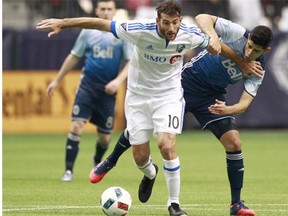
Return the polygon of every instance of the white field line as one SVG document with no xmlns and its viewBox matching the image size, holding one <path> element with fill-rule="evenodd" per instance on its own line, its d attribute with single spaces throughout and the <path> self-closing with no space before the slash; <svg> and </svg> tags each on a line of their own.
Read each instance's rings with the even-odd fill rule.
<svg viewBox="0 0 288 216">
<path fill-rule="evenodd" d="M 4 208 L 3 207 L 2 212 L 8 212 L 27 211 L 39 211 L 43 210 L 72 209 L 86 209 L 101 208 L 101 206 L 97 205 L 93 206 L 29 206 L 21 207 L 17 206 L 8 208 Z M 265 207 L 260 210 L 257 210 L 257 212 L 288 212 L 288 208 L 288 204 L 249 204 L 249 206 L 254 206 Z M 225 204 L 182 204 L 181 206 L 188 210 L 189 209 L 206 210 L 217 210 L 222 210 L 228 206 Z M 135 209 L 145 209 L 149 208 L 158 209 L 167 209 L 166 205 L 133 205 L 132 208 Z M 287 209 L 266 209 L 267 206 L 282 207 Z M 213 208 L 208 208 L 212 206 L 213 206 Z M 219 207 L 217 208 L 215 209 L 215 207 Z"/>
</svg>

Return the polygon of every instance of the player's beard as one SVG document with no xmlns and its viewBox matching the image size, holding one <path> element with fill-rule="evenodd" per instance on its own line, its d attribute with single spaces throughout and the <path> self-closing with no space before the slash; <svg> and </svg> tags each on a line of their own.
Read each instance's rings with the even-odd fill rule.
<svg viewBox="0 0 288 216">
<path fill-rule="evenodd" d="M 165 39 L 170 40 L 171 40 L 171 41 L 175 39 L 179 30 L 179 29 L 176 31 L 175 32 L 171 31 L 165 31 L 164 29 L 160 29 L 160 32 L 162 36 L 164 36 Z"/>
</svg>

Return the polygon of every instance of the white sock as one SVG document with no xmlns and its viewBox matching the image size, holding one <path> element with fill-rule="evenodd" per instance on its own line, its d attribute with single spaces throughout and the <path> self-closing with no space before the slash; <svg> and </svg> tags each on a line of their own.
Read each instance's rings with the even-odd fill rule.
<svg viewBox="0 0 288 216">
<path fill-rule="evenodd" d="M 156 174 L 156 170 L 153 164 L 151 159 L 149 159 L 147 163 L 143 166 L 140 166 L 142 167 L 137 166 L 144 174 L 146 176 L 150 179 L 151 179 L 155 178 Z"/>
<path fill-rule="evenodd" d="M 164 160 L 163 158 L 164 164 L 164 171 L 166 182 L 168 189 L 169 197 L 167 202 L 167 206 L 170 206 L 172 202 L 173 203 L 177 203 L 179 204 L 180 184 L 180 164 L 179 157 L 175 158 L 177 159 L 171 160 Z"/>
</svg>

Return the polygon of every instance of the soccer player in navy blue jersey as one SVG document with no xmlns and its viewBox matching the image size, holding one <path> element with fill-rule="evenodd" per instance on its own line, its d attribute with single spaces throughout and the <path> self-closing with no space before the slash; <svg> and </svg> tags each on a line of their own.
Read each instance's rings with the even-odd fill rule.
<svg viewBox="0 0 288 216">
<path fill-rule="evenodd" d="M 84 29 L 80 33 L 71 52 L 66 58 L 61 67 L 57 75 L 47 88 L 47 95 L 52 96 L 55 89 L 68 72 L 72 70 L 78 63 L 82 57 L 85 57 L 85 64 L 81 78 L 79 88 L 76 94 L 72 114 L 72 124 L 67 138 L 66 145 L 65 172 L 62 178 L 63 181 L 71 181 L 73 176 L 73 169 L 79 149 L 80 137 L 84 130 L 87 121 L 97 126 L 98 138 L 96 145 L 95 154 L 93 158 L 95 166 L 101 161 L 102 157 L 107 149 L 110 142 L 110 135 L 113 128 L 115 103 L 116 94 L 118 89 L 127 77 L 128 70 L 126 65 L 132 54 L 132 45 L 125 41 L 116 39 L 112 33 L 95 30 L 88 30 Z M 100 18 L 110 20 L 114 17 L 116 10 L 116 4 L 114 0 L 99 0 L 95 9 L 96 15 Z M 121 65 L 124 68 L 119 72 Z"/>
<path fill-rule="evenodd" d="M 261 63 L 263 71 L 263 76 L 259 77 L 251 75 L 244 75 L 239 67 L 231 60 L 223 56 L 213 56 L 209 55 L 204 51 L 184 65 L 182 75 L 182 85 L 184 89 L 184 97 L 186 101 L 186 106 L 185 111 L 193 113 L 203 129 L 207 128 L 214 134 L 224 147 L 226 154 L 227 171 L 231 192 L 231 202 L 230 215 L 253 215 L 257 214 L 251 209 L 248 209 L 241 200 L 241 190 L 243 186 L 244 167 L 243 156 L 239 132 L 233 115 L 243 113 L 249 106 L 255 97 L 265 75 L 265 64 L 263 55 L 269 51 L 273 36 L 271 29 L 265 26 L 257 26 L 250 32 L 241 26 L 230 21 L 217 17 L 204 14 L 200 14 L 195 18 L 201 29 L 209 35 L 209 32 L 215 31 L 226 44 L 245 59 L 249 61 L 255 60 Z M 240 79 L 244 81 L 244 89 L 238 102 L 230 105 L 226 104 L 224 95 L 228 85 L 237 83 Z"/>
<path fill-rule="evenodd" d="M 196 16 L 196 21 L 203 31 L 209 35 L 216 32 L 225 43 L 237 53 L 244 58 L 244 62 L 256 61 L 261 63 L 262 76 L 253 74 L 245 73 L 230 59 L 224 56 L 218 55 L 209 55 L 206 50 L 194 57 L 183 66 L 182 77 L 182 85 L 184 89 L 184 96 L 186 103 L 185 112 L 192 112 L 199 122 L 203 129 L 208 128 L 218 139 L 224 147 L 226 154 L 227 170 L 231 191 L 231 200 L 230 215 L 255 215 L 254 211 L 246 207 L 241 199 L 241 190 L 243 185 L 244 165 L 239 132 L 233 115 L 243 113 L 249 106 L 256 95 L 265 73 L 265 64 L 263 55 L 271 49 L 270 45 L 272 41 L 273 37 L 272 31 L 266 26 L 257 26 L 250 32 L 241 26 L 225 19 L 213 16 L 204 14 Z M 130 146 L 128 138 L 129 134 L 126 129 L 119 139 L 113 151 L 108 158 L 95 167 L 95 173 L 98 178 L 98 182 L 115 166 L 119 158 Z M 230 84 L 234 84 L 241 80 L 244 80 L 244 89 L 242 95 L 237 103 L 231 105 L 227 105 L 224 97 L 226 87 Z"/>
</svg>

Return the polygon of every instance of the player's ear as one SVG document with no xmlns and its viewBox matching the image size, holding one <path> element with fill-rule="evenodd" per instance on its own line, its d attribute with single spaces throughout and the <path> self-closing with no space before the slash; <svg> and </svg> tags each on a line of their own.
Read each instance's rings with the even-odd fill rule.
<svg viewBox="0 0 288 216">
<path fill-rule="evenodd" d="M 183 16 L 180 16 L 180 22 L 182 22 L 183 18 Z"/>
<path fill-rule="evenodd" d="M 271 49 L 271 47 L 267 47 L 264 51 L 263 53 L 266 53 L 270 51 Z"/>
</svg>

